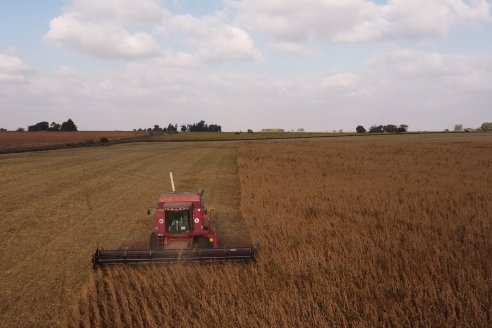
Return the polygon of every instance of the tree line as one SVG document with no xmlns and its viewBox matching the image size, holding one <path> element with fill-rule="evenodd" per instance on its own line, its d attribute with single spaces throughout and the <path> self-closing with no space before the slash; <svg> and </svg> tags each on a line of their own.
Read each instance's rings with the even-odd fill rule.
<svg viewBox="0 0 492 328">
<path fill-rule="evenodd" d="M 361 125 L 357 126 L 356 129 L 357 133 L 403 133 L 408 131 L 408 125 L 402 124 L 398 126 L 390 124 L 388 125 L 373 125 L 367 130 Z M 485 132 L 492 131 L 492 122 L 483 122 L 480 127 L 476 129 L 468 128 L 464 128 L 463 124 L 459 123 L 454 125 L 453 132 Z M 450 129 L 445 129 L 444 132 L 450 132 Z"/>
<path fill-rule="evenodd" d="M 217 124 L 207 124 L 203 119 L 197 123 L 189 124 L 182 124 L 179 130 L 182 132 L 221 132 L 221 126 Z M 166 127 L 161 127 L 156 124 L 153 128 L 141 129 L 143 128 L 134 129 L 134 131 L 160 132 L 167 133 L 174 133 L 178 132 L 178 124 L 169 123 Z"/>
<path fill-rule="evenodd" d="M 374 125 L 370 127 L 368 131 L 361 125 L 357 126 L 356 128 L 356 132 L 359 133 L 368 133 L 366 132 L 373 133 L 403 133 L 407 132 L 408 128 L 408 125 L 404 124 L 399 125 L 399 126 L 391 124 L 387 125 Z"/>
<path fill-rule="evenodd" d="M 143 128 L 133 129 L 133 131 L 139 131 L 156 132 L 173 133 L 178 131 L 178 125 L 176 124 L 169 123 L 167 127 L 160 127 L 160 125 L 155 124 L 153 128 Z"/>
<path fill-rule="evenodd" d="M 464 129 L 463 124 L 459 123 L 455 124 L 453 130 L 453 132 L 481 132 L 479 131 L 485 132 L 492 131 L 492 122 L 483 122 L 480 127 L 476 129 L 472 128 L 465 128 Z M 445 132 L 450 132 L 449 129 L 446 129 Z"/>
<path fill-rule="evenodd" d="M 39 122 L 35 124 L 31 125 L 28 126 L 28 131 L 78 131 L 76 124 L 70 118 L 66 121 L 61 123 L 61 124 L 54 122 L 50 124 L 46 121 Z"/>
<path fill-rule="evenodd" d="M 145 128 L 133 129 L 133 131 L 161 132 L 168 133 L 175 133 L 179 131 L 184 132 L 221 132 L 222 130 L 220 125 L 216 124 L 207 124 L 203 119 L 197 123 L 189 124 L 182 124 L 178 130 L 178 124 L 169 123 L 166 128 L 155 124 L 153 128 Z M 77 125 L 69 118 L 68 120 L 60 124 L 55 122 L 49 123 L 46 121 L 39 122 L 28 126 L 28 131 L 78 131 Z M 408 125 L 404 124 L 398 125 L 389 124 L 387 125 L 373 125 L 367 130 L 363 125 L 358 125 L 356 128 L 357 133 L 403 133 L 408 131 Z M 492 122 L 484 122 L 478 129 L 464 128 L 461 122 L 455 125 L 452 131 L 457 132 L 465 132 L 484 131 L 482 132 L 492 131 Z M 20 127 L 15 131 L 25 131 L 25 128 Z M 8 129 L 0 128 L 0 132 L 4 132 Z M 305 129 L 299 129 L 298 132 L 303 132 Z M 450 130 L 446 128 L 445 132 L 450 132 Z"/>
</svg>

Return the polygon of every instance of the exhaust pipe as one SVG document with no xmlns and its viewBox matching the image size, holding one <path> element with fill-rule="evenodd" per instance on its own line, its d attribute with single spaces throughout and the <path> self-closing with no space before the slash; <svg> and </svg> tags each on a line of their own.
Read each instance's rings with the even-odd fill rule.
<svg viewBox="0 0 492 328">
<path fill-rule="evenodd" d="M 172 189 L 172 192 L 175 192 L 175 187 L 174 183 L 173 176 L 172 172 L 170 172 L 170 177 Z"/>
</svg>

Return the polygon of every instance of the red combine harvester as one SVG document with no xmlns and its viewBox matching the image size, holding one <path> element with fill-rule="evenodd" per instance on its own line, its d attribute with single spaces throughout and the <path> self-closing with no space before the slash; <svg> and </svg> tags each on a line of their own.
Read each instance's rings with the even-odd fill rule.
<svg viewBox="0 0 492 328">
<path fill-rule="evenodd" d="M 212 211 L 207 211 L 203 203 L 203 195 L 204 191 L 201 187 L 196 194 L 187 192 L 179 193 L 174 192 L 165 194 L 161 196 L 155 208 L 155 214 L 154 218 L 155 226 L 155 232 L 150 235 L 150 249 L 174 249 L 199 248 L 218 248 L 218 238 L 212 226 Z"/>
<path fill-rule="evenodd" d="M 172 173 L 170 173 L 172 192 L 162 195 L 154 208 L 154 232 L 150 233 L 150 250 L 111 250 L 97 249 L 92 258 L 93 267 L 117 264 L 160 263 L 191 262 L 215 262 L 238 261 L 246 262 L 255 259 L 256 250 L 252 247 L 220 248 L 217 235 L 212 225 L 212 210 L 207 210 L 204 204 L 203 195 L 204 191 L 201 187 L 197 193 L 175 191 Z M 148 208 L 149 216 L 152 208 Z"/>
</svg>

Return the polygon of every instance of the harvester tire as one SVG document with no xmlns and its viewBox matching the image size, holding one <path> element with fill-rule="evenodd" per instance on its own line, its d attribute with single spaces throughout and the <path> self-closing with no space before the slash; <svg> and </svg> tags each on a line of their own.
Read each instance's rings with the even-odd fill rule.
<svg viewBox="0 0 492 328">
<path fill-rule="evenodd" d="M 150 249 L 153 250 L 157 249 L 158 247 L 157 243 L 158 245 L 157 237 L 155 233 L 151 233 L 150 236 L 150 240 L 149 245 L 150 243 Z"/>
<path fill-rule="evenodd" d="M 208 249 L 212 248 L 212 246 L 208 239 L 209 238 L 201 237 L 199 238 L 198 238 L 196 242 L 197 248 L 202 249 Z"/>
</svg>

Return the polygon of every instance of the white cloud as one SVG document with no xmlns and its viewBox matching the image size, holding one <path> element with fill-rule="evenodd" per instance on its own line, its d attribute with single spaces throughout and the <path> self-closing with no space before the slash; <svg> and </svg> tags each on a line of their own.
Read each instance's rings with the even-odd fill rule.
<svg viewBox="0 0 492 328">
<path fill-rule="evenodd" d="M 251 0 L 226 1 L 230 9 L 237 13 L 237 23 L 246 27 L 268 32 L 280 40 L 299 41 L 317 39 L 330 42 L 362 42 L 401 38 L 408 38 L 413 39 L 439 36 L 446 33 L 454 26 L 462 24 L 469 25 L 478 25 L 490 22 L 489 3 L 485 0 L 390 0 L 387 4 L 379 5 L 371 1 L 363 0 L 319 0 L 299 1 L 295 0 L 273 1 Z"/>
<path fill-rule="evenodd" d="M 211 74 L 200 70 L 177 71 L 167 68 L 156 69 L 155 65 L 134 67 L 122 81 L 133 76 L 132 88 L 146 91 L 142 97 L 159 103 L 158 99 L 167 95 L 167 106 L 174 109 L 167 114 L 175 116 L 177 123 L 200 117 L 219 122 L 227 129 L 257 129 L 267 126 L 280 126 L 291 129 L 301 127 L 317 130 L 331 130 L 337 128 L 354 129 L 357 124 L 369 125 L 376 123 L 407 123 L 414 129 L 443 129 L 459 122 L 472 127 L 477 126 L 487 117 L 492 101 L 492 86 L 488 81 L 492 71 L 492 59 L 491 55 L 477 56 L 473 55 L 428 53 L 397 48 L 383 51 L 365 64 L 361 70 L 354 72 L 336 72 L 317 78 L 291 78 L 261 77 L 256 74 L 237 74 L 215 72 Z"/>
<path fill-rule="evenodd" d="M 80 77 L 80 73 L 75 69 L 74 68 L 63 65 L 62 65 L 58 67 L 54 73 L 57 76 L 67 78 L 78 78 Z"/>
<path fill-rule="evenodd" d="M 27 77 L 31 70 L 31 68 L 18 57 L 14 56 L 7 55 L 0 53 L 0 83 L 16 83 L 23 82 L 27 81 Z"/>
<path fill-rule="evenodd" d="M 480 120 L 486 120 L 490 111 L 489 107 L 492 102 L 492 85 L 486 81 L 492 72 L 492 55 L 473 55 L 428 53 L 407 49 L 393 49 L 377 56 L 367 63 L 365 69 L 360 75 L 360 83 L 365 85 L 370 96 L 365 105 L 375 117 L 386 117 L 387 121 L 404 122 L 420 129 L 431 129 L 436 127 L 449 128 L 455 123 L 462 121 L 468 126 L 475 127 L 480 125 Z M 371 123 L 378 123 L 375 118 Z"/>
<path fill-rule="evenodd" d="M 254 45 L 252 38 L 242 29 L 228 24 L 219 16 L 208 16 L 201 18 L 197 18 L 190 15 L 180 15 L 171 17 L 165 22 L 163 29 L 170 33 L 176 38 L 181 38 L 197 49 L 197 58 L 201 61 L 206 62 L 217 63 L 234 60 L 245 61 L 255 61 L 261 59 L 261 55 Z"/>
<path fill-rule="evenodd" d="M 271 126 L 279 126 L 289 129 L 304 128 L 312 130 L 354 129 L 359 123 L 367 127 L 373 124 L 406 123 L 413 129 L 445 129 L 459 122 L 467 126 L 476 127 L 489 117 L 492 100 L 492 86 L 489 82 L 492 71 L 492 55 L 437 54 L 397 48 L 383 51 L 365 64 L 359 71 L 329 73 L 321 77 L 302 78 L 274 77 L 251 73 L 227 73 L 216 70 L 210 71 L 198 65 L 192 68 L 172 66 L 161 58 L 128 63 L 124 68 L 91 78 L 66 67 L 59 68 L 51 75 L 31 75 L 26 83 L 10 85 L 10 91 L 0 97 L 0 109 L 25 113 L 30 120 L 74 118 L 82 129 L 128 129 L 172 122 L 184 123 L 203 119 L 221 124 L 225 130 L 258 129 Z M 9 116 L 1 112 L 12 129 L 23 124 L 18 121 L 11 121 Z"/>
<path fill-rule="evenodd" d="M 151 0 L 134 1 L 130 0 L 109 0 L 105 1 L 91 0 L 74 0 L 66 6 L 62 15 L 53 19 L 50 23 L 50 28 L 44 39 L 45 41 L 86 54 L 99 57 L 130 59 L 150 57 L 159 55 L 161 48 L 151 35 L 143 31 L 131 33 L 127 30 L 126 25 L 158 22 L 168 15 L 167 11 L 159 5 L 157 1 Z"/>
<path fill-rule="evenodd" d="M 157 0 L 141 0 L 137 1 L 133 0 L 75 0 L 67 7 L 66 11 L 78 13 L 82 15 L 96 19 L 106 20 L 111 19 L 122 22 L 151 23 L 158 23 L 165 17 L 170 14 L 163 8 L 161 6 Z"/>
<path fill-rule="evenodd" d="M 492 55 L 473 55 L 429 53 L 407 49 L 395 49 L 386 52 L 376 57 L 372 60 L 368 62 L 369 75 L 378 76 L 377 85 L 389 85 L 395 83 L 401 85 L 411 86 L 414 89 L 439 89 L 445 94 L 450 93 L 457 94 L 452 97 L 466 96 L 470 92 L 487 90 L 492 93 L 492 84 L 487 83 L 487 76 L 492 73 Z M 492 101 L 492 96 L 488 97 Z"/>
<path fill-rule="evenodd" d="M 183 52 L 177 52 L 171 49 L 163 50 L 163 55 L 160 57 L 155 59 L 154 62 L 159 66 L 167 66 L 186 67 L 195 66 L 199 64 L 199 63 L 196 57 L 187 53 Z"/>
<path fill-rule="evenodd" d="M 357 75 L 350 73 L 337 73 L 328 75 L 323 81 L 321 85 L 325 88 L 342 89 L 354 89 L 357 85 L 358 79 Z"/>
<path fill-rule="evenodd" d="M 50 30 L 45 36 L 45 41 L 89 55 L 108 58 L 137 59 L 151 57 L 160 57 L 169 64 L 188 65 L 200 62 L 205 63 L 221 63 L 227 61 L 255 61 L 261 59 L 261 55 L 255 47 L 252 39 L 247 32 L 240 28 L 227 23 L 227 17 L 222 13 L 218 12 L 213 16 L 208 16 L 197 18 L 190 15 L 172 15 L 155 0 L 134 1 L 130 0 L 110 0 L 106 1 L 92 0 L 73 0 L 66 7 L 62 15 L 53 19 L 50 23 Z M 174 45 L 186 42 L 191 48 L 188 53 L 168 48 L 163 50 L 152 34 L 159 34 L 168 38 L 169 43 Z M 135 28 L 140 28 L 141 32 L 129 33 Z"/>
<path fill-rule="evenodd" d="M 160 53 L 160 47 L 151 36 L 146 33 L 137 33 L 131 34 L 121 26 L 112 22 L 96 21 L 88 19 L 78 14 L 71 13 L 60 16 L 54 19 L 50 22 L 50 29 L 44 39 L 49 42 L 81 52 L 86 54 L 109 58 L 138 58 L 154 56 Z"/>
<path fill-rule="evenodd" d="M 307 58 L 311 58 L 316 56 L 320 54 L 310 49 L 306 46 L 302 44 L 291 42 L 280 42 L 278 43 L 274 43 L 270 45 L 269 46 L 270 49 L 283 53 L 302 57 Z"/>
</svg>

